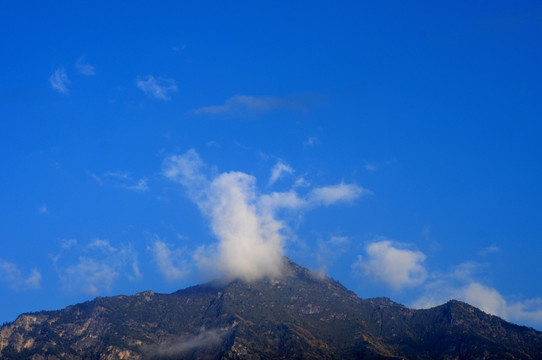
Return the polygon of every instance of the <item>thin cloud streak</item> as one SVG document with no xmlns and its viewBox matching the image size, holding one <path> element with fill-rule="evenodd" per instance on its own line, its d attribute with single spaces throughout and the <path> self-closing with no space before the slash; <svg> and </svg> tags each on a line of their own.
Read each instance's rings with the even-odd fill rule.
<svg viewBox="0 0 542 360">
<path fill-rule="evenodd" d="M 70 84 L 70 80 L 67 75 L 66 71 L 63 67 L 59 67 L 49 78 L 49 82 L 53 89 L 63 94 L 68 94 L 69 92 L 68 85 Z"/>
<path fill-rule="evenodd" d="M 221 105 L 206 106 L 193 110 L 192 113 L 196 115 L 243 115 L 256 114 L 281 109 L 305 110 L 304 106 L 285 97 L 273 96 L 261 96 L 239 95 L 234 95 L 225 101 L 225 103 Z"/>
</svg>

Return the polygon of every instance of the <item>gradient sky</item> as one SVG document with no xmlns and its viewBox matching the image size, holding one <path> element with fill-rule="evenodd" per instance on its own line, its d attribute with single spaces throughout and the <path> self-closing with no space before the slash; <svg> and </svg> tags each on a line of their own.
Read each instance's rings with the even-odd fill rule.
<svg viewBox="0 0 542 360">
<path fill-rule="evenodd" d="M 0 6 L 0 142 L 1 156 L 0 199 L 0 322 L 13 320 L 22 312 L 57 309 L 92 298 L 145 291 L 170 292 L 223 275 L 247 279 L 274 273 L 273 255 L 284 254 L 296 262 L 339 281 L 362 297 L 387 296 L 410 307 L 429 307 L 456 297 L 514 322 L 542 329 L 542 25 L 542 1 L 414 2 L 231 2 L 111 2 L 1 1 Z"/>
</svg>

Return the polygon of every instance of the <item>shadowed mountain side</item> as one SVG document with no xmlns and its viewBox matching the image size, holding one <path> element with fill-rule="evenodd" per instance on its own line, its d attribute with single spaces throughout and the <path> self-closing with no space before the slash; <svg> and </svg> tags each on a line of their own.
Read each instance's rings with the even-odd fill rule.
<svg viewBox="0 0 542 360">
<path fill-rule="evenodd" d="M 361 299 L 337 282 L 328 278 L 322 278 L 286 259 L 286 274 L 282 279 L 257 281 L 250 283 L 236 281 L 223 285 L 206 284 L 192 287 L 169 294 L 157 294 L 149 291 L 130 296 L 102 297 L 61 310 L 21 315 L 15 322 L 7 324 L 0 329 L 1 358 L 6 359 L 269 359 L 283 358 L 334 359 L 542 359 L 542 333 L 530 328 L 514 325 L 494 316 L 490 316 L 467 304 L 455 301 L 427 310 L 412 310 L 385 298 Z"/>
</svg>

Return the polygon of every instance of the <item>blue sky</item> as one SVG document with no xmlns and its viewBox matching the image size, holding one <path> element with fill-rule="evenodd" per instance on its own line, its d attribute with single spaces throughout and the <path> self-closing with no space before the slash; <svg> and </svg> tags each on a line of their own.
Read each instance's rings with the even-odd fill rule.
<svg viewBox="0 0 542 360">
<path fill-rule="evenodd" d="M 542 71 L 542 3 L 537 1 L 456 3 L 414 2 L 270 2 L 78 2 L 9 2 L 0 4 L 0 114 L 1 119 L 0 236 L 0 321 L 12 321 L 21 312 L 56 309 L 91 298 L 144 291 L 170 292 L 219 276 L 250 280 L 281 274 L 279 257 L 284 254 L 300 264 L 337 279 L 362 297 L 387 296 L 406 305 L 422 309 L 456 297 L 514 322 L 542 329 L 542 226 Z"/>
</svg>

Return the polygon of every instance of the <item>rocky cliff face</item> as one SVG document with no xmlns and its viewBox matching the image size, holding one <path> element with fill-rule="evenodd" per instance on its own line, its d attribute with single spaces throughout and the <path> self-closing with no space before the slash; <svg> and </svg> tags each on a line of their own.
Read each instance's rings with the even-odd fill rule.
<svg viewBox="0 0 542 360">
<path fill-rule="evenodd" d="M 247 283 L 236 281 L 225 285 L 211 284 L 196 286 L 170 294 L 157 294 L 149 291 L 130 296 L 99 298 L 61 310 L 22 315 L 14 322 L 0 328 L 1 359 L 275 359 L 279 358 L 334 359 L 542 359 L 542 333 L 529 328 L 517 326 L 486 314 L 467 304 L 455 301 L 427 310 L 412 310 L 384 298 L 361 299 L 338 283 L 328 278 L 320 278 L 286 259 L 288 271 L 284 278 Z"/>
</svg>

